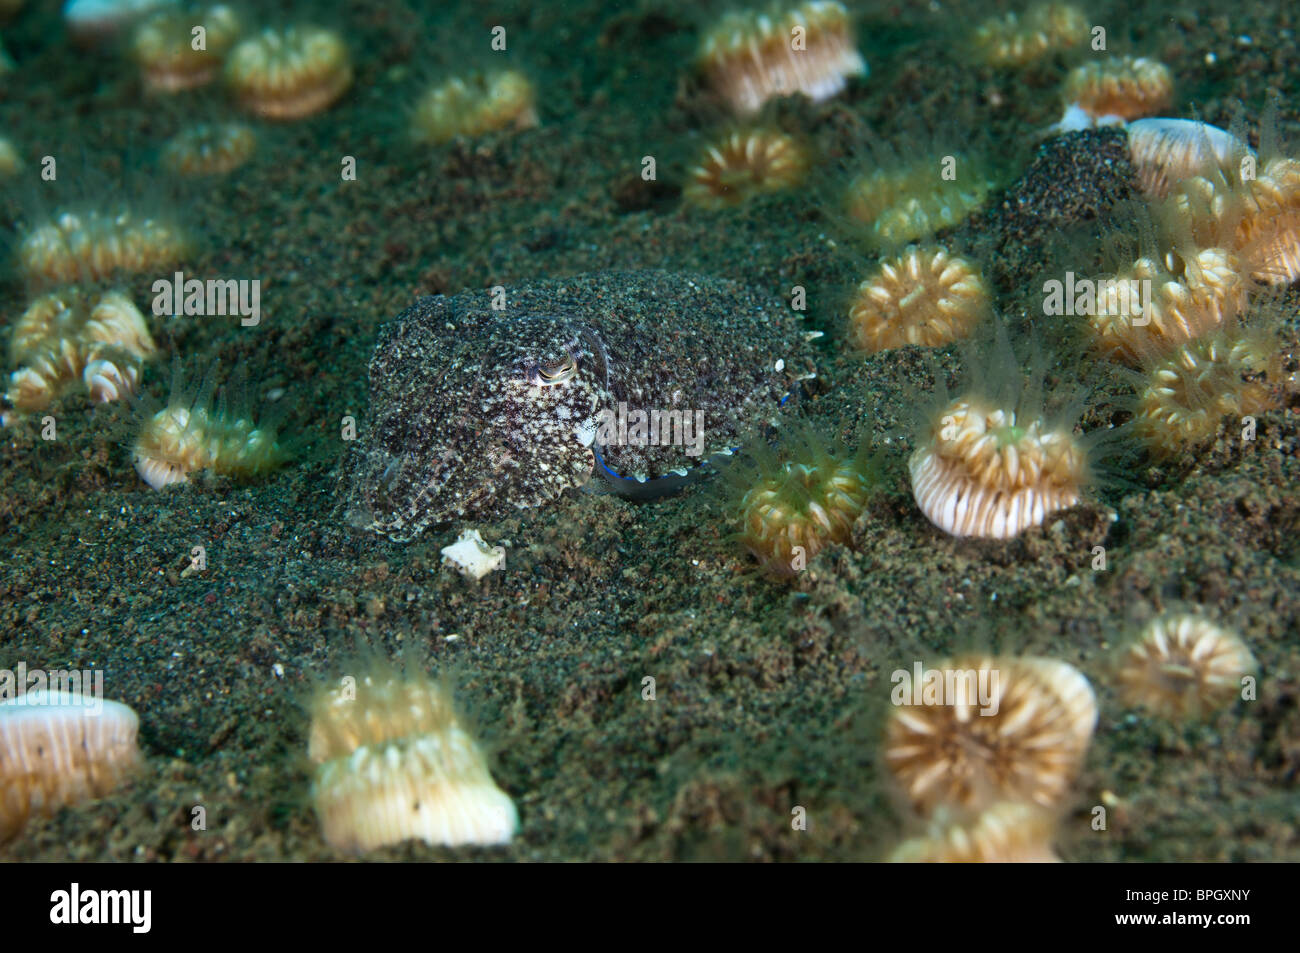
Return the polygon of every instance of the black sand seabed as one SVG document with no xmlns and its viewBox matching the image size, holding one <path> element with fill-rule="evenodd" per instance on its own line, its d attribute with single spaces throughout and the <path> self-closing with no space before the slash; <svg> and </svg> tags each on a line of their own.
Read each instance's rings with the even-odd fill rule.
<svg viewBox="0 0 1300 953">
<path fill-rule="evenodd" d="M 128 459 L 129 411 L 71 396 L 57 404 L 58 441 L 41 441 L 35 420 L 15 422 L 0 441 L 0 667 L 104 668 L 108 693 L 139 712 L 146 764 L 138 779 L 103 800 L 37 819 L 0 851 L 2 860 L 340 859 L 321 839 L 309 802 L 304 697 L 344 670 L 360 645 L 450 672 L 494 756 L 494 776 L 520 807 L 521 831 L 509 848 L 460 852 L 407 845 L 370 854 L 379 859 L 877 859 L 909 831 L 884 782 L 878 747 L 890 671 L 979 644 L 1050 655 L 1082 668 L 1098 692 L 1101 720 L 1058 845 L 1067 861 L 1300 860 L 1296 789 L 1300 758 L 1300 579 L 1297 402 L 1262 417 L 1254 444 L 1227 439 L 1168 473 L 1146 473 L 1009 544 L 957 542 L 932 529 L 913 506 L 904 480 L 910 415 L 931 385 L 926 358 L 912 349 L 863 360 L 840 350 L 835 304 L 868 260 L 836 232 L 813 193 L 764 200 L 727 214 L 685 209 L 677 196 L 684 165 L 718 123 L 681 85 L 698 33 L 724 5 L 666 2 L 628 8 L 505 2 L 439 12 L 377 1 L 342 5 L 265 4 L 257 19 L 313 20 L 344 27 L 356 58 L 356 84 L 340 106 L 302 123 L 264 128 L 258 157 L 233 176 L 194 188 L 178 207 L 201 236 L 187 273 L 263 280 L 262 325 L 242 330 L 233 319 L 177 319 L 155 330 L 181 356 L 265 367 L 254 386 L 260 401 L 283 389 L 304 454 L 266 483 L 244 487 L 206 478 L 158 494 L 141 484 Z M 724 508 L 706 488 L 646 506 L 588 493 L 479 529 L 509 549 L 507 569 L 474 587 L 439 563 L 453 529 L 400 546 L 347 528 L 334 510 L 340 417 L 365 412 L 365 367 L 377 328 L 417 296 L 611 268 L 649 267 L 719 274 L 783 296 L 796 283 L 810 289 L 809 327 L 826 330 L 819 391 L 803 410 L 829 429 L 865 420 L 888 459 L 889 486 L 857 523 L 853 548 L 833 547 L 815 559 L 800 590 L 762 580 L 731 539 Z M 807 133 L 831 165 L 868 129 L 889 136 L 908 122 L 980 127 L 1019 174 L 1033 156 L 1032 132 L 1057 118 L 1060 62 L 1006 75 L 970 66 L 957 42 L 990 4 L 884 5 L 853 3 L 872 75 L 842 98 L 816 107 L 794 100 L 775 110 L 782 126 Z M 109 168 L 146 183 L 153 149 L 187 123 L 235 114 L 218 89 L 151 100 L 121 57 L 74 53 L 48 6 L 35 4 L 3 34 L 18 67 L 3 82 L 3 127 L 27 158 L 53 152 Z M 1109 25 L 1112 46 L 1160 58 L 1179 82 L 1176 112 L 1226 125 L 1237 98 L 1256 116 L 1271 89 L 1296 90 L 1295 11 L 1279 3 L 1222 3 L 1223 14 L 1169 13 L 1157 2 L 1086 4 L 1091 20 Z M 1246 639 L 1262 666 L 1259 697 L 1184 731 L 1123 709 L 1106 670 L 1111 647 L 1137 623 L 1176 605 L 1198 605 Z M 498 21 L 541 91 L 541 128 L 430 150 L 403 139 L 404 112 L 426 77 L 460 69 Z M 967 227 L 996 222 L 1000 275 L 1034 273 L 1044 234 L 991 208 Z M 1090 183 L 1064 176 L 1035 200 L 1077 209 Z M 24 307 L 26 291 L 13 274 L 0 289 L 10 319 Z M 649 188 L 637 176 L 643 155 L 658 156 L 661 182 Z M 1110 829 L 1095 833 L 1088 821 L 1106 791 Z M 187 575 L 191 546 L 207 547 L 208 570 Z M 358 182 L 339 181 L 341 155 L 358 157 Z M 1010 288 L 999 304 L 1014 321 L 1024 288 Z M 1090 571 L 1091 548 L 1106 544 L 1110 571 Z M 146 387 L 165 396 L 167 372 L 154 367 Z M 1283 131 L 1296 132 L 1296 106 L 1283 99 Z M 809 830 L 791 831 L 793 806 L 807 808 Z M 191 830 L 193 806 L 206 807 L 208 830 Z M 9 216 L 24 209 L 29 185 L 9 198 Z M 656 678 L 657 701 L 640 699 L 645 675 Z M 1282 346 L 1297 346 L 1294 318 Z"/>
</svg>

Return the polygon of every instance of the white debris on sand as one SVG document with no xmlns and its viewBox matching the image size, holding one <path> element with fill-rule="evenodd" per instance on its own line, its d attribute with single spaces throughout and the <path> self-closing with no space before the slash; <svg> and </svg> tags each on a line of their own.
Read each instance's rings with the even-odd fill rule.
<svg viewBox="0 0 1300 953">
<path fill-rule="evenodd" d="M 492 571 L 504 568 L 506 553 L 504 546 L 489 546 L 476 529 L 466 529 L 454 543 L 441 549 L 443 564 L 453 566 L 462 576 L 478 581 Z"/>
</svg>

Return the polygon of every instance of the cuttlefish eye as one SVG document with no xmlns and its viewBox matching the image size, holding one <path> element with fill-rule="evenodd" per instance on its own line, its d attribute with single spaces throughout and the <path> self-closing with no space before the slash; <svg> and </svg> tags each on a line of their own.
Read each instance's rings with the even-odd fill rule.
<svg viewBox="0 0 1300 953">
<path fill-rule="evenodd" d="M 555 386 L 563 383 L 574 377 L 578 371 L 578 362 L 576 357 L 570 349 L 563 360 L 556 362 L 541 362 L 531 365 L 528 372 L 529 383 L 538 386 Z"/>
</svg>

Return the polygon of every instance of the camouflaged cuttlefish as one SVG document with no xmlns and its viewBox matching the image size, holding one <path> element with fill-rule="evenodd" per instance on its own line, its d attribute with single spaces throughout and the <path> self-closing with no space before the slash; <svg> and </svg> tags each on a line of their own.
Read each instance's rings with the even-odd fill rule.
<svg viewBox="0 0 1300 953">
<path fill-rule="evenodd" d="M 345 462 L 342 489 L 347 520 L 400 541 L 411 539 L 430 525 L 466 518 L 490 520 L 555 499 L 568 489 L 599 483 L 625 495 L 650 496 L 674 490 L 707 462 L 773 421 L 798 381 L 812 376 L 809 338 L 788 306 L 729 281 L 694 275 L 646 271 L 597 273 L 505 289 L 504 303 L 486 290 L 420 299 L 381 331 L 369 368 L 370 410 L 360 443 Z"/>
</svg>

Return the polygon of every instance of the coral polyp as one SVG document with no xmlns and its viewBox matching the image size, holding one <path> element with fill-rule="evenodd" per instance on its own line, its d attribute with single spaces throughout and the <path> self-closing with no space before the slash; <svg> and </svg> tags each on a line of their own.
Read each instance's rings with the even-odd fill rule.
<svg viewBox="0 0 1300 953">
<path fill-rule="evenodd" d="M 920 157 L 899 154 L 897 149 L 876 149 L 873 168 L 852 178 L 844 198 L 844 207 L 852 220 L 866 227 L 865 237 L 870 245 L 877 247 L 897 247 L 959 224 L 984 203 L 994 185 L 981 160 L 959 152 L 947 155 L 937 152 Z"/>
<path fill-rule="evenodd" d="M 886 732 L 884 759 L 913 809 L 922 816 L 974 817 L 1006 800 L 1053 811 L 1068 799 L 1098 718 L 1095 697 L 1089 682 L 1078 670 L 1061 661 L 1044 658 L 969 656 L 954 659 L 922 671 L 920 684 L 909 674 L 909 681 L 895 687 L 899 703 L 891 710 Z"/>
<path fill-rule="evenodd" d="M 1061 124 L 1063 128 L 1076 128 L 1098 125 L 1120 124 L 1128 120 L 1155 115 L 1165 111 L 1172 101 L 1173 90 L 1172 77 L 1167 67 L 1157 61 L 1144 57 L 1123 56 L 1098 60 L 1079 66 L 1070 73 L 1064 84 L 1063 95 L 1067 112 Z"/>
<path fill-rule="evenodd" d="M 218 124 L 199 123 L 186 128 L 168 141 L 161 153 L 162 164 L 173 173 L 186 176 L 209 176 L 226 174 L 241 166 L 251 158 L 256 147 L 256 135 L 250 127 L 241 123 L 226 122 Z"/>
<path fill-rule="evenodd" d="M 217 77 L 227 54 L 239 35 L 241 27 L 238 17 L 229 6 L 219 4 L 205 9 L 165 9 L 147 18 L 136 29 L 132 42 L 132 54 L 141 71 L 144 84 L 150 91 L 172 93 L 205 85 Z"/>
<path fill-rule="evenodd" d="M 1300 160 L 1277 156 L 1264 161 L 1256 174 L 1249 174 L 1255 159 L 1249 156 L 1240 167 L 1210 169 L 1206 174 L 1185 179 L 1172 190 L 1163 207 L 1167 222 L 1202 245 L 1226 243 L 1246 262 L 1255 281 L 1283 286 L 1300 278 Z"/>
<path fill-rule="evenodd" d="M 853 526 L 880 479 L 865 443 L 853 454 L 841 446 L 832 446 L 808 429 L 795 438 L 787 459 L 779 460 L 765 447 L 750 452 L 757 464 L 755 472 L 729 471 L 733 485 L 743 493 L 738 504 L 739 540 L 761 563 L 766 573 L 777 578 L 793 578 L 829 543 L 851 543 Z"/>
<path fill-rule="evenodd" d="M 866 74 L 866 64 L 857 50 L 850 17 L 842 3 L 813 0 L 790 9 L 768 13 L 752 11 L 729 13 L 706 33 L 697 56 L 698 67 L 710 87 L 740 115 L 756 113 L 768 99 L 802 93 L 817 103 L 843 92 L 848 77 Z"/>
<path fill-rule="evenodd" d="M 1130 155 L 1140 189 L 1148 199 L 1158 200 L 1167 196 L 1174 185 L 1183 180 L 1208 174 L 1214 169 L 1238 169 L 1243 159 L 1253 155 L 1245 142 L 1235 134 L 1203 122 L 1182 119 L 1144 118 L 1128 123 L 1126 129 Z"/>
<path fill-rule="evenodd" d="M 84 382 L 94 402 L 105 402 L 120 399 L 136 393 L 142 363 L 155 355 L 157 349 L 141 311 L 121 292 L 110 292 L 95 299 L 73 288 L 39 296 L 17 321 L 11 336 L 10 357 L 18 369 L 11 374 L 6 399 L 18 410 L 28 412 L 39 411 L 79 381 Z"/>
<path fill-rule="evenodd" d="M 228 56 L 225 69 L 225 82 L 236 99 L 245 109 L 264 118 L 279 120 L 299 119 L 322 111 L 334 104 L 350 87 L 353 75 L 350 57 L 346 44 L 338 33 L 318 27 L 296 26 L 282 30 L 268 29 L 239 43 Z"/>
<path fill-rule="evenodd" d="M 179 262 L 189 249 L 189 241 L 179 226 L 163 218 L 138 216 L 127 209 L 108 211 L 93 209 L 84 211 L 68 211 L 57 214 L 52 221 L 32 228 L 22 238 L 18 252 L 20 272 L 35 286 L 108 279 L 118 273 L 137 274 L 167 270 Z"/>
<path fill-rule="evenodd" d="M 326 841 L 340 850 L 363 851 L 412 839 L 445 846 L 505 844 L 513 837 L 519 822 L 513 801 L 495 785 L 478 744 L 460 722 L 449 688 L 427 678 L 380 674 L 347 679 L 340 688 L 320 693 L 313 703 L 308 755 L 317 767 L 312 793 Z"/>
<path fill-rule="evenodd" d="M 452 78 L 428 90 L 417 103 L 411 118 L 412 137 L 416 142 L 438 145 L 459 137 L 476 138 L 491 132 L 508 128 L 523 129 L 538 126 L 538 118 L 535 106 L 536 95 L 532 82 L 522 73 L 514 69 Z"/>
<path fill-rule="evenodd" d="M 1239 241 L 1242 247 L 1251 249 L 1250 256 L 1256 278 L 1267 283 L 1285 285 L 1300 279 L 1300 159 L 1276 157 L 1267 161 L 1255 180 L 1250 185 L 1250 203 L 1248 212 L 1239 227 Z"/>
<path fill-rule="evenodd" d="M 0 701 L 0 844 L 17 833 L 32 815 L 52 816 L 62 807 L 106 795 L 134 771 L 141 759 L 137 743 L 138 717 L 127 705 L 73 692 L 41 690 Z"/>
<path fill-rule="evenodd" d="M 141 408 L 142 422 L 131 451 L 137 474 L 151 487 L 158 491 L 171 484 L 186 482 L 192 473 L 205 470 L 240 481 L 256 480 L 287 462 L 289 453 L 280 441 L 274 416 L 255 421 L 251 409 L 237 407 L 247 399 L 239 393 L 235 407 L 223 399 L 213 405 L 211 373 L 194 389 L 184 387 L 178 368 L 170 397 L 165 406 L 158 409 Z M 238 393 L 244 386 L 237 381 L 234 388 Z"/>
<path fill-rule="evenodd" d="M 1019 413 L 1013 408 L 997 406 L 977 397 L 958 397 L 934 414 L 928 439 L 913 453 L 909 463 L 914 498 L 922 512 L 936 526 L 951 535 L 1007 539 L 1042 523 L 1050 513 L 1077 504 L 1089 473 L 1086 452 L 1069 430 Z"/>
<path fill-rule="evenodd" d="M 1250 288 L 1246 266 L 1231 249 L 1207 248 L 1189 252 L 1185 257 L 1172 252 L 1163 263 L 1144 256 L 1112 276 L 1097 283 L 1100 290 L 1089 320 L 1098 353 L 1132 364 L 1152 354 L 1167 352 L 1182 344 L 1212 333 L 1243 311 Z M 1171 272 L 1169 265 L 1176 267 L 1180 273 Z"/>
<path fill-rule="evenodd" d="M 803 181 L 809 165 L 807 151 L 791 136 L 768 128 L 733 132 L 708 146 L 689 172 L 683 196 L 688 203 L 701 207 L 714 209 L 735 206 L 757 195 L 792 189 Z"/>
<path fill-rule="evenodd" d="M 1022 18 L 1014 13 L 985 20 L 975 29 L 973 41 L 977 59 L 996 67 L 1021 67 L 1052 53 L 1069 50 L 1088 41 L 1089 21 L 1077 7 L 1063 3 L 1044 3 L 1032 7 Z"/>
<path fill-rule="evenodd" d="M 1276 392 L 1281 362 L 1276 348 L 1265 335 L 1231 328 L 1208 337 L 1191 340 L 1166 355 L 1148 358 L 1144 363 L 1135 421 L 1137 433 L 1155 459 L 1166 459 L 1205 444 L 1215 436 L 1223 419 L 1259 415 L 1279 405 Z"/>
<path fill-rule="evenodd" d="M 1146 708 L 1158 716 L 1174 722 L 1196 718 L 1229 705 L 1242 694 L 1243 680 L 1257 672 L 1257 664 L 1251 651 L 1237 635 L 1198 615 L 1180 614 L 1155 619 L 1125 651 L 1116 674 L 1125 704 Z"/>
<path fill-rule="evenodd" d="M 899 845 L 887 858 L 891 863 L 1053 863 L 1061 861 L 1052 848 L 1052 840 L 1056 833 L 1055 814 L 1031 804 L 1008 801 L 995 804 L 979 814 L 973 821 L 935 821 L 924 836 L 913 838 Z"/>
<path fill-rule="evenodd" d="M 849 312 L 849 338 L 852 345 L 869 353 L 908 345 L 941 346 L 967 336 L 991 314 L 991 293 L 977 266 L 967 259 L 952 255 L 942 246 L 923 247 L 909 246 L 900 256 L 882 261 L 875 272 L 862 282 L 852 300 Z"/>
</svg>

